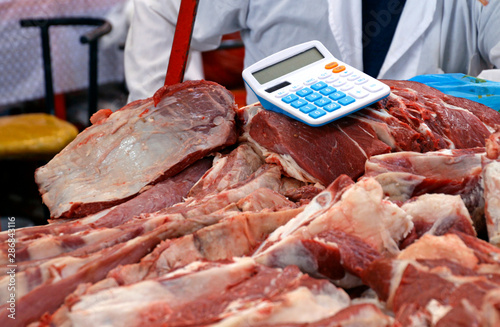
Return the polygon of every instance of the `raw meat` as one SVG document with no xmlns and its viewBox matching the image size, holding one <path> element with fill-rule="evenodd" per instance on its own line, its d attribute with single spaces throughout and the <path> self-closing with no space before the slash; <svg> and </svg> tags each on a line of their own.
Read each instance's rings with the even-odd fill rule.
<svg viewBox="0 0 500 327">
<path fill-rule="evenodd" d="M 459 231 L 473 236 L 477 235 L 468 211 L 460 197 L 451 195 L 441 194 L 425 194 L 412 199 L 406 203 L 401 207 L 406 213 L 410 215 L 414 226 L 412 231 L 401 244 L 399 248 L 404 248 L 425 234 L 430 235 L 443 235 L 452 231 Z"/>
<path fill-rule="evenodd" d="M 20 326 L 39 318 L 44 312 L 53 312 L 61 305 L 66 295 L 71 294 L 80 283 L 90 282 L 94 283 L 104 278 L 110 270 L 121 264 L 128 264 L 137 262 L 151 251 L 162 240 L 179 237 L 193 232 L 206 226 L 211 225 L 223 219 L 241 213 L 235 203 L 262 187 L 279 190 L 281 173 L 277 166 L 266 164 L 260 168 L 245 181 L 238 182 L 229 189 L 199 199 L 191 198 L 191 200 L 152 214 L 146 214 L 125 224 L 139 224 L 141 228 L 141 235 L 122 243 L 120 243 L 83 257 L 72 257 L 71 252 L 64 256 L 45 261 L 41 265 L 32 267 L 16 275 L 17 293 L 17 309 L 23 313 L 22 319 L 16 319 L 15 323 Z M 8 275 L 0 280 L 0 293 L 3 297 L 7 291 Z M 43 294 L 46 301 L 36 301 Z M 0 326 L 5 322 L 1 319 L 8 319 L 3 316 L 0 320 Z M 5 304 L 0 309 L 5 309 Z"/>
<path fill-rule="evenodd" d="M 264 163 L 260 156 L 246 143 L 242 143 L 234 150 L 229 153 L 229 155 L 224 156 L 220 154 L 216 156 L 213 166 L 192 188 L 189 193 L 189 197 L 201 197 L 227 189 L 238 182 L 243 181 L 249 177 L 253 173 Z"/>
<path fill-rule="evenodd" d="M 72 326 L 87 326 L 89 321 L 98 326 L 133 326 L 150 325 L 187 326 L 220 323 L 227 326 L 240 326 L 244 325 L 257 326 L 296 322 L 305 323 L 317 321 L 333 315 L 350 304 L 349 296 L 342 290 L 335 287 L 326 281 L 316 280 L 302 274 L 295 267 L 288 267 L 283 270 L 257 265 L 248 257 L 228 264 L 196 262 L 178 271 L 153 279 L 126 286 L 108 289 L 104 291 L 82 296 L 71 308 L 67 314 Z"/>
<path fill-rule="evenodd" d="M 255 105 L 237 110 L 239 120 L 233 121 L 234 107 L 231 95 L 221 87 L 205 82 L 191 82 L 160 90 L 152 99 L 136 102 L 116 113 L 101 111 L 92 118 L 94 125 L 80 135 L 79 140 L 51 164 L 36 173 L 55 218 L 49 226 L 17 231 L 16 309 L 19 315 L 15 321 L 0 316 L 0 325 L 70 326 L 74 325 L 265 326 L 495 326 L 500 324 L 500 249 L 477 238 L 475 228 L 484 208 L 494 242 L 498 220 L 498 164 L 500 114 L 481 105 L 448 96 L 415 82 L 386 81 L 392 88 L 391 96 L 367 109 L 320 128 L 311 128 Z M 59 168 L 76 163 L 79 148 L 97 150 L 89 153 L 94 179 L 89 182 L 69 174 L 54 179 Z M 107 179 L 121 173 L 126 168 L 137 178 L 120 185 Z M 206 160 L 195 173 L 186 173 L 195 167 L 194 160 L 214 154 L 213 166 L 207 171 Z M 123 165 L 109 168 L 115 150 L 125 151 Z M 146 132 L 133 141 L 125 135 L 128 126 Z M 0 280 L 0 298 L 8 297 L 6 273 Z M 144 145 L 149 148 L 141 158 L 125 157 Z M 148 142 L 157 137 L 170 145 L 161 150 Z M 162 184 L 175 179 L 179 193 Z M 111 197 L 94 201 L 88 191 Z M 95 155 L 107 151 L 107 160 L 95 161 Z M 111 124 L 115 127 L 100 136 L 96 134 Z M 161 114 L 173 108 L 182 109 L 165 117 Z M 79 192 L 73 183 L 82 182 L 86 188 Z M 89 216 L 93 212 L 121 201 L 126 201 Z M 62 184 L 68 184 L 68 198 L 64 198 Z M 159 156 L 168 153 L 168 163 L 160 162 Z M 182 126 L 188 126 L 181 132 L 165 135 Z M 67 217 L 85 215 L 78 220 Z"/>
<path fill-rule="evenodd" d="M 313 199 L 303 212 L 283 226 L 277 229 L 254 255 L 257 262 L 274 267 L 284 267 L 288 265 L 296 265 L 303 271 L 314 276 L 325 277 L 335 281 L 341 285 L 347 287 L 342 281 L 337 281 L 346 277 L 346 272 L 359 277 L 364 269 L 373 261 L 383 256 L 394 256 L 399 252 L 398 243 L 409 233 L 413 226 L 409 216 L 397 206 L 383 199 L 382 187 L 373 179 L 367 178 L 353 185 L 345 187 L 338 201 L 334 201 L 336 194 L 331 192 L 330 187 Z"/>
<path fill-rule="evenodd" d="M 153 212 L 180 202 L 185 198 L 192 187 L 199 179 L 202 174 L 208 169 L 210 163 L 210 159 L 203 159 L 187 168 L 178 174 L 159 183 L 146 190 L 134 198 L 126 202 L 96 214 L 77 220 L 69 220 L 64 222 L 54 223 L 47 225 L 36 226 L 21 229 L 16 232 L 16 240 L 19 242 L 33 240 L 48 235 L 69 234 L 91 229 L 95 226 L 102 227 L 113 227 L 131 219 L 136 215 L 143 213 Z M 8 238 L 7 233 L 0 233 L 0 241 L 3 245 Z"/>
<path fill-rule="evenodd" d="M 500 124 L 500 114 L 488 107 L 472 101 L 447 95 L 433 88 L 417 82 L 404 81 L 382 80 L 391 87 L 391 93 L 389 97 L 378 103 L 375 107 L 384 109 L 391 115 L 409 126 L 421 135 L 416 139 L 421 148 L 420 152 L 434 151 L 447 148 L 452 149 L 463 149 L 484 146 L 485 140 L 495 129 L 495 125 Z M 419 151 L 415 149 L 403 149 L 408 150 Z"/>
<path fill-rule="evenodd" d="M 308 323 L 275 324 L 276 327 L 316 327 L 349 326 L 356 327 L 354 326 L 373 327 L 394 327 L 394 320 L 389 316 L 383 313 L 377 305 L 370 303 L 363 303 L 359 304 L 353 304 L 346 308 L 341 310 L 332 316 L 316 322 Z"/>
<path fill-rule="evenodd" d="M 486 142 L 486 156 L 483 160 L 484 199 L 485 201 L 485 213 L 486 223 L 489 241 L 496 246 L 500 246 L 500 131 L 498 131 L 490 136 L 490 137 Z"/>
<path fill-rule="evenodd" d="M 215 83 L 201 81 L 199 82 L 188 82 L 159 90 L 153 98 L 133 102 L 79 134 L 77 138 L 47 164 L 36 171 L 36 179 L 44 202 L 50 210 L 52 218 L 69 217 L 80 217 L 97 212 L 125 201 L 137 195 L 148 187 L 178 173 L 192 163 L 216 150 L 235 143 L 237 137 L 234 119 L 235 102 L 231 93 Z"/>
<path fill-rule="evenodd" d="M 363 280 L 376 291 L 382 301 L 386 301 L 388 307 L 394 311 L 396 320 L 403 326 L 454 326 L 458 325 L 471 326 L 495 326 L 499 324 L 498 308 L 492 309 L 498 302 L 496 295 L 500 286 L 500 249 L 471 236 L 458 232 L 441 236 L 425 235 L 403 251 L 394 259 L 381 259 L 374 262 L 363 272 Z"/>
<path fill-rule="evenodd" d="M 296 179 L 307 182 L 318 183 L 326 186 L 333 182 L 339 175 L 345 174 L 354 179 L 359 177 L 363 173 L 365 160 L 373 155 L 389 152 L 390 148 L 378 139 L 374 131 L 368 124 L 348 118 L 343 119 L 337 123 L 328 124 L 321 127 L 311 127 L 288 117 L 274 112 L 265 110 L 257 104 L 239 109 L 238 114 L 243 123 L 244 133 L 243 137 L 261 150 L 267 161 L 281 165 L 286 174 Z"/>
<path fill-rule="evenodd" d="M 382 185 L 384 192 L 391 200 L 401 204 L 413 197 L 428 193 L 442 193 L 452 195 L 460 195 L 470 214 L 475 228 L 479 235 L 486 235 L 486 228 L 483 217 L 484 211 L 484 205 L 482 171 L 482 164 L 485 152 L 484 148 L 473 148 L 469 149 L 431 151 L 423 154 L 414 152 L 399 152 L 375 156 L 366 161 L 365 177 L 369 176 L 374 178 Z"/>
<path fill-rule="evenodd" d="M 130 200 L 114 207 L 100 215 L 83 219 L 55 224 L 26 228 L 16 233 L 16 260 L 18 272 L 30 266 L 40 264 L 34 260 L 50 258 L 64 253 L 74 251 L 80 248 L 85 248 L 80 255 L 88 254 L 111 245 L 115 242 L 124 242 L 123 237 L 135 237 L 141 228 L 140 226 L 127 226 L 122 229 L 109 229 L 123 224 L 138 215 L 157 211 L 180 202 L 188 193 L 190 188 L 194 185 L 211 165 L 211 160 L 207 158 L 200 160 L 180 173 L 157 184 Z M 3 242 L 0 246 L 0 263 L 7 264 L 8 242 Z M 29 260 L 33 260 L 28 266 L 21 262 Z M 91 245 L 95 245 L 91 251 Z"/>
<path fill-rule="evenodd" d="M 383 186 L 385 195 L 390 197 L 394 201 L 406 201 L 412 197 L 427 193 L 463 194 L 468 195 L 476 192 L 481 193 L 479 182 L 481 178 L 481 161 L 484 154 L 484 148 L 474 148 L 461 150 L 444 150 L 424 153 L 410 152 L 398 152 L 374 156 L 367 160 L 364 177 L 373 177 Z"/>
<path fill-rule="evenodd" d="M 233 258 L 250 255 L 267 237 L 271 232 L 291 219 L 301 212 L 303 208 L 276 211 L 266 211 L 254 213 L 247 212 L 230 217 L 216 224 L 209 226 L 191 234 L 174 240 L 167 240 L 160 245 L 149 255 L 143 258 L 140 263 L 121 267 L 110 272 L 109 276 L 115 279 L 119 285 L 128 284 L 142 280 L 158 277 L 173 270 L 187 265 L 197 260 L 207 260 L 211 261 L 224 260 L 229 260 Z"/>
<path fill-rule="evenodd" d="M 416 82 L 383 80 L 391 87 L 392 92 L 388 97 L 369 108 L 330 124 L 320 127 L 311 127 L 289 118 L 271 111 L 264 110 L 257 104 L 238 109 L 238 116 L 243 125 L 243 138 L 256 146 L 261 151 L 267 162 L 279 163 L 287 175 L 303 181 L 328 185 L 341 174 L 346 174 L 355 180 L 364 173 L 364 162 L 372 156 L 393 151 L 408 151 L 425 152 L 446 149 L 467 149 L 477 147 L 484 147 L 486 139 L 500 123 L 500 114 L 492 109 L 478 103 L 445 95 L 437 90 Z"/>
</svg>

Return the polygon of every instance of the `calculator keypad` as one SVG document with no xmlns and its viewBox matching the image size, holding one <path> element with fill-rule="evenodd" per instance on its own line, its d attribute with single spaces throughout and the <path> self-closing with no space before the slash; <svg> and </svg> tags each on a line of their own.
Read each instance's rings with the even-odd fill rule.
<svg viewBox="0 0 500 327">
<path fill-rule="evenodd" d="M 286 90 L 276 92 L 275 96 L 301 112 L 307 114 L 314 119 L 324 116 L 329 112 L 332 112 L 366 97 L 371 93 L 379 92 L 383 86 L 377 81 L 363 74 L 348 68 L 335 62 L 331 62 L 325 66 L 326 71 L 319 73 L 318 76 L 311 77 L 304 81 L 291 86 Z"/>
</svg>

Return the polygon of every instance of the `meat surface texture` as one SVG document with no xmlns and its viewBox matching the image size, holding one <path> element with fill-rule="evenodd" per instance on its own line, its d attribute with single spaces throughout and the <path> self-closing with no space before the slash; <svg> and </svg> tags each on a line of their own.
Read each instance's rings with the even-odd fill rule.
<svg viewBox="0 0 500 327">
<path fill-rule="evenodd" d="M 270 268 L 255 264 L 249 257 L 235 262 L 223 263 L 211 263 L 195 262 L 182 270 L 131 285 L 108 289 L 104 291 L 82 296 L 79 302 L 71 307 L 68 316 L 73 326 L 84 326 L 90 321 L 99 326 L 110 325 L 140 326 L 145 324 L 179 326 L 219 324 L 223 326 L 265 326 L 271 324 L 299 322 L 304 323 L 312 322 L 326 318 L 349 306 L 350 302 L 349 296 L 342 290 L 323 280 L 316 280 L 302 274 L 295 267 L 289 267 L 283 270 Z M 106 311 L 101 310 L 103 306 L 108 307 Z"/>
<path fill-rule="evenodd" d="M 483 158 L 484 202 L 485 200 L 485 216 L 489 241 L 493 244 L 500 246 L 500 131 L 496 132 L 490 136 L 486 143 L 486 158 Z"/>
<path fill-rule="evenodd" d="M 303 271 L 314 276 L 323 277 L 335 281 L 340 285 L 347 287 L 344 281 L 337 281 L 346 278 L 346 272 L 359 278 L 361 272 L 375 259 L 385 256 L 394 256 L 399 252 L 398 243 L 409 233 L 413 226 L 409 216 L 396 205 L 383 199 L 382 187 L 373 179 L 366 179 L 353 185 L 349 185 L 341 191 L 342 195 L 335 202 L 336 194 L 329 188 L 315 197 L 302 213 L 275 231 L 254 255 L 257 262 L 270 266 L 283 267 L 290 265 L 296 265 Z"/>
<path fill-rule="evenodd" d="M 339 175 L 344 174 L 354 179 L 359 177 L 363 173 L 365 160 L 374 155 L 389 152 L 390 148 L 377 138 L 372 128 L 367 124 L 350 118 L 346 118 L 337 123 L 329 124 L 319 127 L 311 127 L 280 114 L 262 109 L 260 106 L 251 106 L 240 109 L 239 113 L 240 119 L 244 121 L 244 137 L 255 145 L 264 153 L 267 162 L 279 163 L 288 175 L 297 179 L 307 182 L 320 183 L 326 186 L 335 180 Z"/>
<path fill-rule="evenodd" d="M 16 320 L 8 317 L 9 302 L 0 302 L 0 326 L 60 327 L 83 326 L 227 326 L 284 327 L 360 326 L 387 327 L 500 326 L 500 128 L 500 114 L 480 104 L 449 96 L 416 82 L 385 81 L 393 90 L 387 98 L 331 124 L 314 128 L 263 108 L 258 104 L 236 109 L 230 92 L 211 82 L 193 81 L 160 89 L 152 98 L 132 103 L 117 112 L 101 111 L 92 117 L 93 125 L 81 133 L 68 147 L 35 174 L 42 196 L 53 217 L 48 225 L 16 230 L 15 293 Z M 9 299 L 10 262 L 9 233 L 0 232 L 0 299 Z"/>
<path fill-rule="evenodd" d="M 62 151 L 47 164 L 36 171 L 36 180 L 44 202 L 49 209 L 52 218 L 67 217 L 81 217 L 104 209 L 125 201 L 137 195 L 147 187 L 176 174 L 195 161 L 218 149 L 235 143 L 236 139 L 234 116 L 234 100 L 231 93 L 217 84 L 208 82 L 188 82 L 159 90 L 155 96 L 156 105 L 152 98 L 133 102 L 83 131 Z"/>
<path fill-rule="evenodd" d="M 364 173 L 364 162 L 371 157 L 392 151 L 404 151 L 425 152 L 446 149 L 466 149 L 478 147 L 484 147 L 486 139 L 500 123 L 500 115 L 492 109 L 477 103 L 448 96 L 439 91 L 416 82 L 387 81 L 383 81 L 390 86 L 392 91 L 389 97 L 375 104 L 372 108 L 364 109 L 350 116 L 319 128 L 305 125 L 283 115 L 262 109 L 258 104 L 238 109 L 238 116 L 243 124 L 243 137 L 260 149 L 267 161 L 280 164 L 288 175 L 303 181 L 322 183 L 325 187 L 343 173 L 356 180 Z"/>
<path fill-rule="evenodd" d="M 396 320 L 404 326 L 495 326 L 500 323 L 498 308 L 492 309 L 498 302 L 498 292 L 500 285 L 499 249 L 474 237 L 459 233 L 440 236 L 426 235 L 400 253 L 397 258 L 376 260 L 364 273 L 364 281 L 375 290 L 381 299 L 394 311 Z"/>
</svg>

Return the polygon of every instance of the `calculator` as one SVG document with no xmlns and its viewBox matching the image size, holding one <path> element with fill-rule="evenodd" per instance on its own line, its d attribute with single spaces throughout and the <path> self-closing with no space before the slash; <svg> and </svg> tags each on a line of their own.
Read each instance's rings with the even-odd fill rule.
<svg viewBox="0 0 500 327">
<path fill-rule="evenodd" d="M 256 95 L 264 108 L 270 110 L 284 114 L 311 126 L 321 126 L 359 110 L 388 96 L 390 92 L 389 86 L 352 67 L 337 59 L 331 54 L 321 42 L 315 40 L 294 46 L 276 53 L 257 62 L 244 70 L 242 74 L 244 81 Z"/>
</svg>

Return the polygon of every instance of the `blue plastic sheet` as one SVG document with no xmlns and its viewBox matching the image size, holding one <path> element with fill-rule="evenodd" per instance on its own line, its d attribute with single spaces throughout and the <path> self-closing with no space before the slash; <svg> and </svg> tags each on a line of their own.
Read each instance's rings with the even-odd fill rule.
<svg viewBox="0 0 500 327">
<path fill-rule="evenodd" d="M 500 83 L 477 78 L 463 74 L 437 74 L 433 75 L 419 75 L 412 78 L 410 80 L 422 83 L 435 88 L 448 95 L 465 98 L 481 103 L 494 109 L 500 112 Z"/>
</svg>

